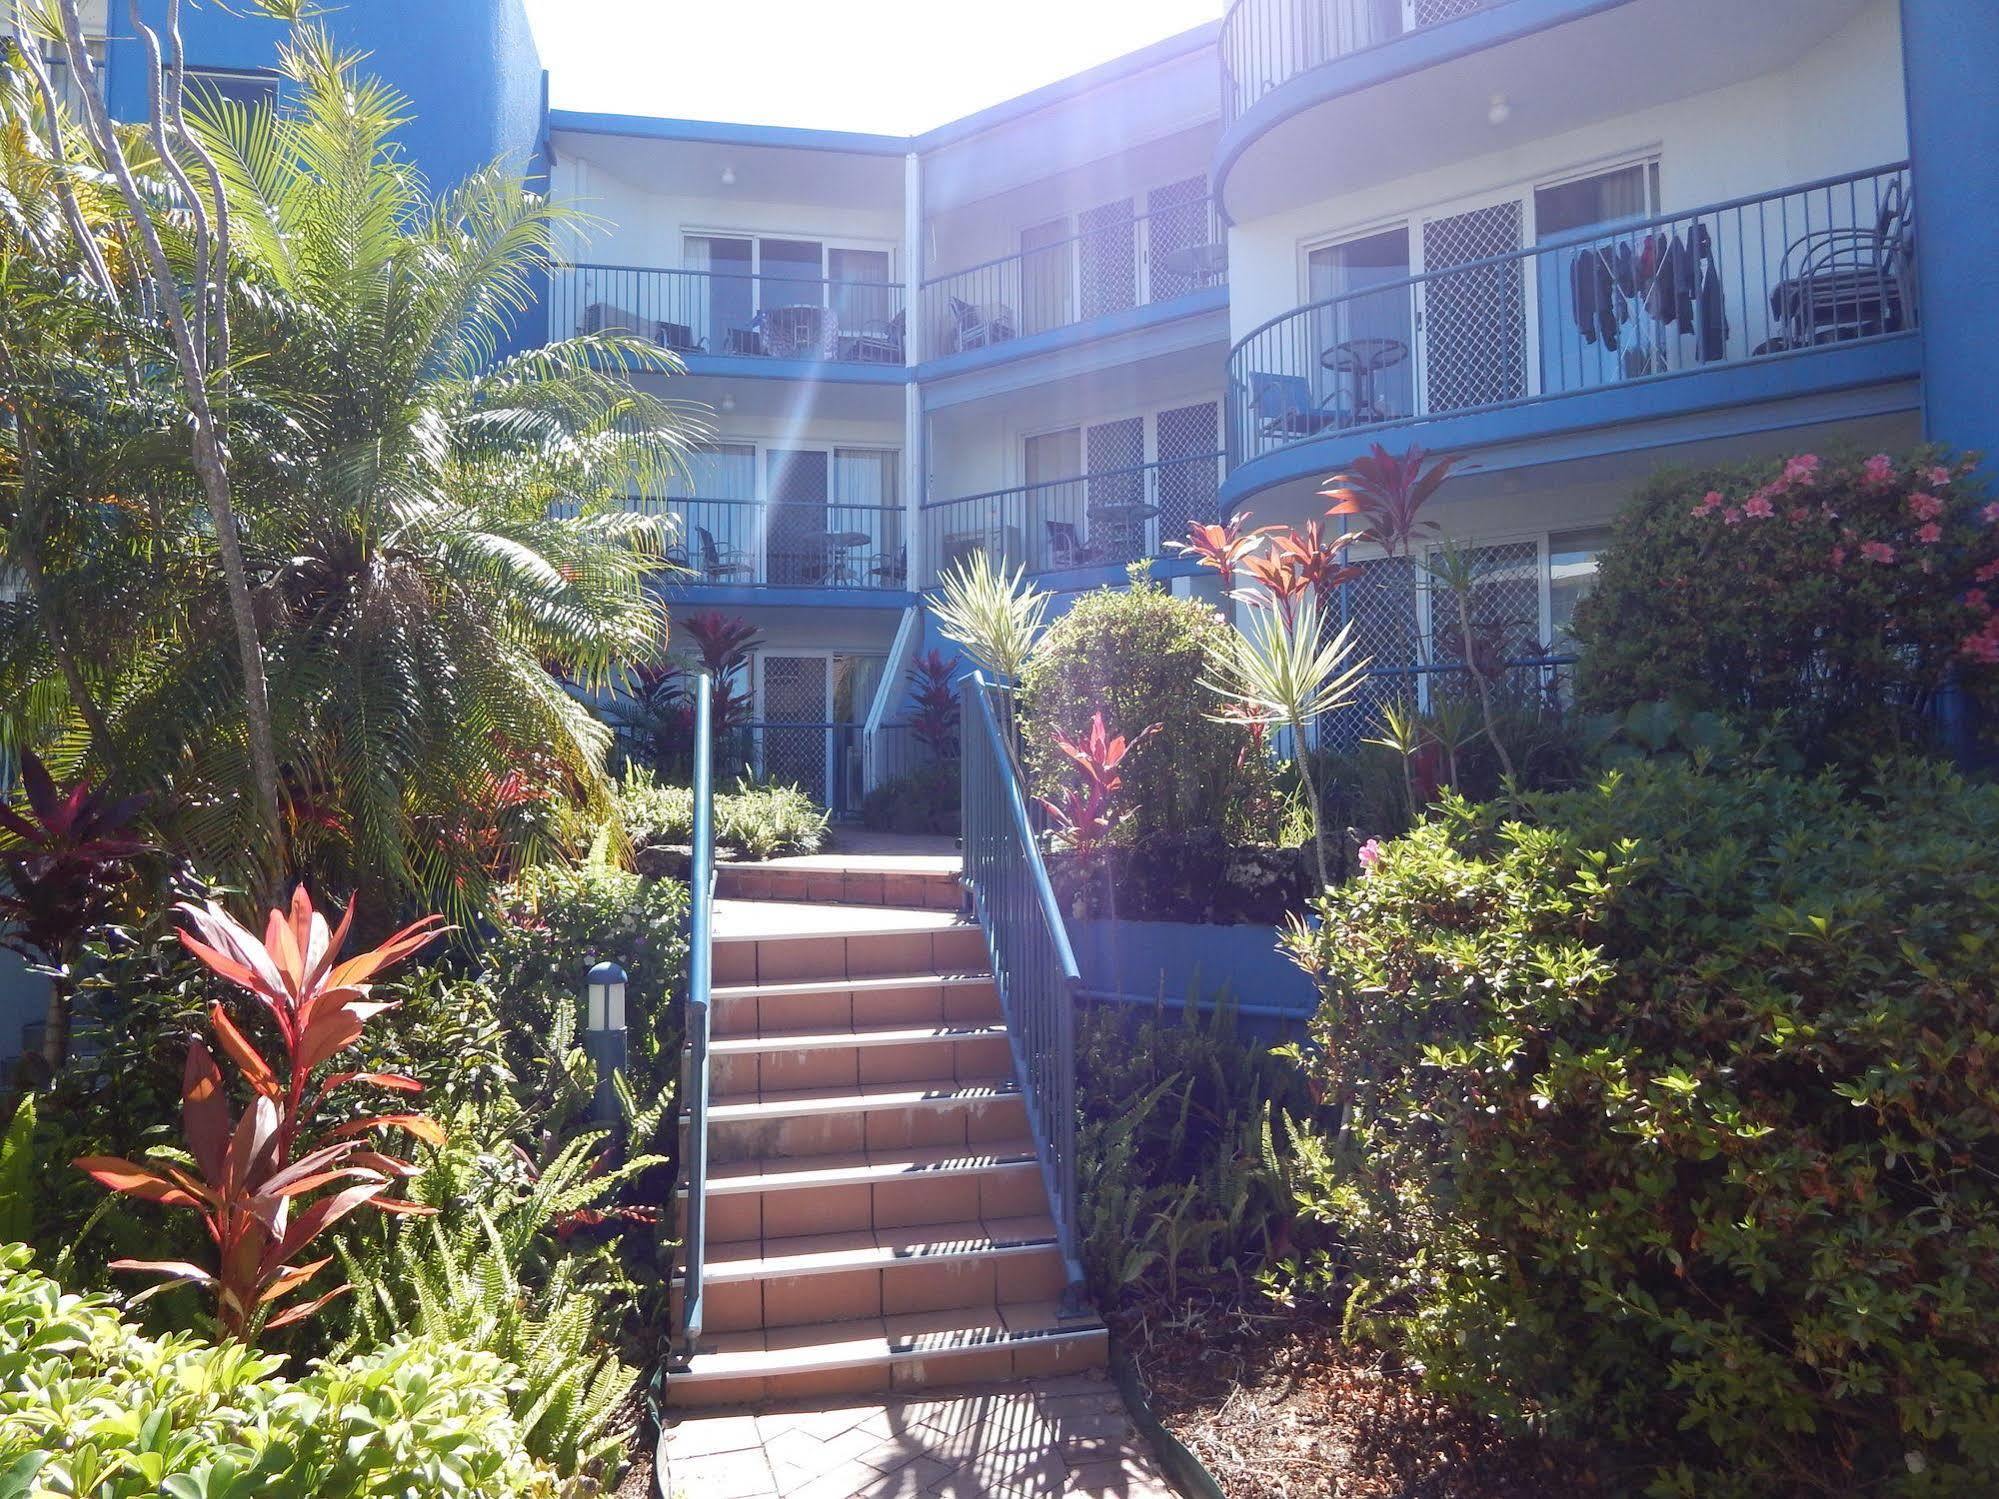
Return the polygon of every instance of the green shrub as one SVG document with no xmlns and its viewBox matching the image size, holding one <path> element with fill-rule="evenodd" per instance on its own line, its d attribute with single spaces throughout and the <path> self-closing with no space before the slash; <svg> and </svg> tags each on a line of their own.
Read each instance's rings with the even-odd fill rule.
<svg viewBox="0 0 1999 1499">
<path fill-rule="evenodd" d="M 179 1499 L 372 1499 L 481 1499 L 558 1493 L 555 1477 L 527 1456 L 521 1432 L 507 1408 L 513 1371 L 494 1356 L 422 1340 L 399 1342 L 348 1362 L 323 1362 L 295 1382 L 278 1376 L 283 1360 L 237 1345 L 211 1346 L 183 1333 L 150 1340 L 121 1319 L 108 1297 L 71 1295 L 32 1268 L 26 1248 L 0 1247 L 0 1472 L 6 1492 L 124 1499 L 163 1494 Z"/>
<path fill-rule="evenodd" d="M 863 826 L 872 831 L 918 834 L 958 835 L 961 821 L 961 761 L 953 759 L 926 765 L 875 788 L 864 797 L 860 814 Z"/>
<path fill-rule="evenodd" d="M 1809 454 L 1777 467 L 1767 464 L 1660 473 L 1622 511 L 1591 594 L 1578 605 L 1572 629 L 1583 646 L 1577 674 L 1578 702 L 1586 712 L 1621 712 L 1635 703 L 1672 699 L 1764 727 L 1781 714 L 1784 732 L 1812 761 L 1856 761 L 1927 738 L 1925 712 L 1952 673 L 1975 699 L 1990 700 L 1999 684 L 1999 509 L 1984 504 L 1967 467 L 1947 468 L 1936 454 L 1923 451 L 1906 460 L 1822 461 Z"/>
<path fill-rule="evenodd" d="M 720 847 L 756 859 L 815 852 L 823 843 L 829 817 L 796 785 L 758 785 L 740 778 L 734 790 L 715 794 L 715 840 Z M 617 798 L 626 837 L 634 849 L 692 843 L 693 797 L 689 788 L 658 784 L 643 767 L 631 768 Z"/>
<path fill-rule="evenodd" d="M 1153 1292 L 1176 1298 L 1185 1284 L 1227 1274 L 1240 1287 L 1272 1256 L 1289 1252 L 1294 1208 L 1287 1161 L 1290 1121 L 1307 1115 L 1310 1106 L 1301 1075 L 1290 1061 L 1238 1036 L 1233 1009 L 1225 1002 L 1204 1016 L 1192 1005 L 1179 1012 L 1138 1012 L 1112 1004 L 1081 1009 L 1077 1025 L 1079 1199 L 1085 1269 L 1097 1300 L 1107 1307 Z"/>
<path fill-rule="evenodd" d="M 597 961 L 614 960 L 627 972 L 627 1037 L 638 1093 L 647 1097 L 670 1085 L 676 1073 L 682 1020 L 677 1000 L 684 988 L 688 952 L 686 886 L 678 881 L 645 878 L 599 861 L 570 866 L 548 864 L 530 869 L 502 893 L 502 919 L 484 951 L 484 980 L 498 997 L 512 1071 L 524 1077 L 542 1063 L 558 1010 L 569 1014 L 574 1035 L 583 1029 L 584 975 Z"/>
<path fill-rule="evenodd" d="M 1505 1415 L 1531 1410 L 1557 1431 L 1635 1441 L 1657 1458 L 1655 1492 L 1674 1495 L 1967 1494 L 1999 1489 L 1999 1010 L 1993 980 L 1999 937 L 1999 795 L 1922 761 L 1883 762 L 1873 790 L 1754 768 L 1723 776 L 1664 759 L 1634 763 L 1587 790 L 1523 798 L 1519 823 L 1455 800 L 1321 903 L 1322 929 L 1293 941 L 1324 975 L 1314 1069 L 1351 1120 L 1310 1203 L 1346 1234 L 1348 1254 L 1438 1385 Z"/>
<path fill-rule="evenodd" d="M 1111 733 L 1131 737 L 1157 722 L 1162 729 L 1133 750 L 1124 767 L 1118 806 L 1129 811 L 1115 837 L 1126 842 L 1163 829 L 1266 833 L 1269 770 L 1244 724 L 1216 720 L 1218 699 L 1199 681 L 1212 673 L 1209 663 L 1231 638 L 1231 627 L 1209 604 L 1175 597 L 1157 584 L 1139 581 L 1127 589 L 1101 589 L 1085 594 L 1048 630 L 1031 657 L 1020 689 L 1029 771 L 1038 792 L 1053 796 L 1068 767 L 1053 743 L 1057 735 L 1073 740 L 1088 732 L 1094 714 L 1101 712 Z"/>
</svg>

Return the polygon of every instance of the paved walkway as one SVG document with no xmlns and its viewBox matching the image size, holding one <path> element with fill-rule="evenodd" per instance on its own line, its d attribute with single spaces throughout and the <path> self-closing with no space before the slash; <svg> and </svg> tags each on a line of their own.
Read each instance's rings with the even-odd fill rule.
<svg viewBox="0 0 1999 1499">
<path fill-rule="evenodd" d="M 1100 1372 L 987 1387 L 970 1393 L 925 1392 L 876 1404 L 795 1406 L 693 1417 L 668 1429 L 666 1491 L 677 1499 L 1038 1499 L 1044 1496 L 1088 1496 L 1092 1499 L 1171 1499 L 1175 1492 L 1129 1418 L 1116 1387 Z"/>
</svg>

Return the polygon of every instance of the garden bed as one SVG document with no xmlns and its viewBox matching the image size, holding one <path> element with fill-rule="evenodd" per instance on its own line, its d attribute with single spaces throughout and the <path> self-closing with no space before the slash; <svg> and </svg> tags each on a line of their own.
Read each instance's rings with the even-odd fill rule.
<svg viewBox="0 0 1999 1499">
<path fill-rule="evenodd" d="M 1525 1499 L 1559 1492 L 1582 1497 L 1617 1491 L 1604 1462 L 1584 1449 L 1546 1439 L 1508 1435 L 1492 1421 L 1423 1391 L 1415 1371 L 1396 1367 L 1376 1350 L 1343 1340 L 1334 1310 L 1196 1296 L 1126 1308 L 1112 1319 L 1159 1421 L 1204 1465 L 1230 1499 L 1387 1499 Z"/>
</svg>

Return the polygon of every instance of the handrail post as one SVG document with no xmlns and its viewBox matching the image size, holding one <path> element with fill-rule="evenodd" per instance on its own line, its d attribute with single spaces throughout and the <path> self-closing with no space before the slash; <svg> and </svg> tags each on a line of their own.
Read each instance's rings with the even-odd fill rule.
<svg viewBox="0 0 1999 1499">
<path fill-rule="evenodd" d="M 712 674 L 703 671 L 696 673 L 696 714 L 693 765 L 693 842 L 690 872 L 690 945 L 681 1102 L 684 1123 L 683 1172 L 686 1189 L 685 1231 L 683 1248 L 682 1317 L 678 1354 L 683 1361 L 693 1356 L 703 1330 L 703 1289 L 705 1265 L 705 1195 L 707 1183 L 707 1134 L 713 905 L 715 880 L 712 792 Z"/>
</svg>

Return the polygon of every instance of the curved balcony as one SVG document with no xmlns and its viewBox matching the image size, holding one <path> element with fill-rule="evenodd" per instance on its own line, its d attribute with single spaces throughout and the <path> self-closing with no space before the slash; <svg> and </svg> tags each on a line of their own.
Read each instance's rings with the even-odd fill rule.
<svg viewBox="0 0 1999 1499">
<path fill-rule="evenodd" d="M 1508 0 L 1234 0 L 1222 23 L 1218 44 L 1222 70 L 1222 112 L 1225 131 L 1261 100 L 1288 82 L 1324 64 L 1394 41 L 1400 37 L 1504 4 Z"/>
<path fill-rule="evenodd" d="M 1316 301 L 1263 324 L 1236 344 L 1229 355 L 1225 418 L 1230 472 L 1221 494 L 1225 509 L 1256 490 L 1315 473 L 1399 429 L 1428 448 L 1463 449 L 1909 379 L 1915 375 L 1914 195 L 1906 163 L 1597 230 L 1558 242 L 1442 267 Z"/>
</svg>

